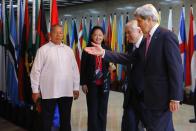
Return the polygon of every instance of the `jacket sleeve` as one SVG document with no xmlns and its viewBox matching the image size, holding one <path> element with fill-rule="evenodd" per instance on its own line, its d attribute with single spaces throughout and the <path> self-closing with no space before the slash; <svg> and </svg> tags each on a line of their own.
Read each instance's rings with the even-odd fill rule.
<svg viewBox="0 0 196 131">
<path fill-rule="evenodd" d="M 178 46 L 178 42 L 177 38 L 172 32 L 168 32 L 165 37 L 166 37 L 165 39 L 164 48 L 165 56 L 167 64 L 168 74 L 169 78 L 170 96 L 170 100 L 176 100 L 181 101 L 183 98 L 183 70 L 181 58 L 180 52 Z"/>
<path fill-rule="evenodd" d="M 133 53 L 131 54 L 122 53 L 114 52 L 107 50 L 105 50 L 104 60 L 115 63 L 120 64 L 124 64 L 125 65 L 133 63 L 133 61 L 137 58 L 135 58 Z"/>
<path fill-rule="evenodd" d="M 84 50 L 82 53 L 81 61 L 80 72 L 80 85 L 84 85 L 87 84 L 87 75 L 86 77 L 87 73 L 87 68 L 86 67 L 87 63 L 86 65 L 87 59 L 87 54 Z"/>
</svg>

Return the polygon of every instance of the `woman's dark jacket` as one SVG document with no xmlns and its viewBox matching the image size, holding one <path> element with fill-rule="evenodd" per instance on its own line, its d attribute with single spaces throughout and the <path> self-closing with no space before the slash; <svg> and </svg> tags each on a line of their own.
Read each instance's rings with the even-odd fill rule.
<svg viewBox="0 0 196 131">
<path fill-rule="evenodd" d="M 96 64 L 95 66 L 96 60 L 96 56 L 86 53 L 88 52 L 83 51 L 82 54 L 80 71 L 80 85 L 87 85 L 88 87 L 93 86 L 95 86 L 96 82 L 95 84 L 95 70 Z M 102 70 L 104 81 L 103 86 L 105 91 L 110 89 L 110 76 L 108 68 L 109 68 L 109 62 L 104 61 L 104 59 L 102 59 Z M 101 45 L 103 49 L 109 50 L 110 49 L 103 44 Z M 92 45 L 88 45 L 87 47 L 91 46 Z"/>
</svg>

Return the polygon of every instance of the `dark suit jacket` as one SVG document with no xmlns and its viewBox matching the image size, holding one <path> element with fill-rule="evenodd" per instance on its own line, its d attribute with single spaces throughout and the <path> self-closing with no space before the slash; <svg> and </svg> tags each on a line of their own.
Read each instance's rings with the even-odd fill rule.
<svg viewBox="0 0 196 131">
<path fill-rule="evenodd" d="M 90 84 L 90 86 L 94 86 L 95 82 L 95 56 L 89 54 L 84 51 L 83 50 L 82 55 L 80 71 L 80 85 L 85 85 L 85 84 L 89 86 Z M 109 62 L 105 61 L 104 60 L 103 58 L 102 61 L 103 59 L 102 64 L 102 69 L 104 80 L 104 85 L 106 85 L 108 86 L 107 89 L 111 89 L 109 88 L 110 84 L 110 77 L 108 67 L 109 69 Z M 101 46 L 105 49 L 109 49 L 108 50 L 110 49 L 104 45 Z M 106 80 L 108 82 L 105 84 Z"/>
<path fill-rule="evenodd" d="M 159 27 L 158 27 L 151 39 L 151 40 L 146 57 L 144 55 L 140 58 L 144 60 L 144 98 L 144 100 L 145 104 L 148 109 L 167 109 L 169 104 L 170 100 L 175 100 L 182 101 L 183 97 L 183 71 L 180 53 L 178 46 L 178 41 L 176 35 L 172 32 L 166 29 Z M 143 46 L 143 50 L 141 47 L 141 50 L 145 51 L 145 46 Z"/>
<path fill-rule="evenodd" d="M 132 49 L 133 46 L 130 47 L 127 53 L 120 53 L 108 51 L 106 49 L 104 59 L 108 61 L 110 61 L 116 63 L 127 65 L 127 71 L 128 87 L 126 91 L 125 92 L 123 107 L 126 108 L 130 106 L 134 106 L 142 99 L 143 99 L 144 77 L 143 69 L 144 69 L 142 62 L 144 61 L 141 61 L 138 55 L 139 54 L 144 53 L 139 49 L 143 46 L 145 46 L 144 39 L 143 39 L 140 45 L 140 47 L 133 52 Z"/>
</svg>

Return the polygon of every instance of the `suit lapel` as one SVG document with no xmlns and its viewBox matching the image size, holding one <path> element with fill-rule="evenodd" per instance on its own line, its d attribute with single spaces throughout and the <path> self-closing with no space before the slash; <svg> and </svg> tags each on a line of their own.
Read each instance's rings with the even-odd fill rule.
<svg viewBox="0 0 196 131">
<path fill-rule="evenodd" d="M 148 50 L 146 56 L 145 61 L 147 61 L 149 57 L 152 53 L 154 49 L 153 50 L 154 45 L 158 43 L 157 39 L 158 41 L 158 36 L 160 32 L 160 28 L 158 27 L 154 33 L 151 39 L 150 44 L 148 48 Z"/>
</svg>

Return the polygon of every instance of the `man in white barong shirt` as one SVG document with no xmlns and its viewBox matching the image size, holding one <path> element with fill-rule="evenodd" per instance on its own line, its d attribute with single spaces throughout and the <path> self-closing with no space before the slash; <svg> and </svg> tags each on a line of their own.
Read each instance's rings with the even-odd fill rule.
<svg viewBox="0 0 196 131">
<path fill-rule="evenodd" d="M 77 64 L 75 58 L 74 54 L 71 48 L 61 42 L 63 38 L 63 30 L 61 25 L 55 25 L 51 27 L 50 38 L 51 39 L 49 42 L 38 49 L 30 75 L 31 80 L 32 94 L 32 98 L 35 103 L 37 102 L 39 98 L 42 98 L 41 105 L 42 109 L 43 121 L 43 131 L 50 131 L 51 129 L 54 112 L 57 103 L 59 108 L 60 122 L 60 131 L 71 131 L 71 126 L 70 122 L 71 116 L 71 109 L 73 98 L 76 99 L 79 97 L 79 72 Z"/>
</svg>

